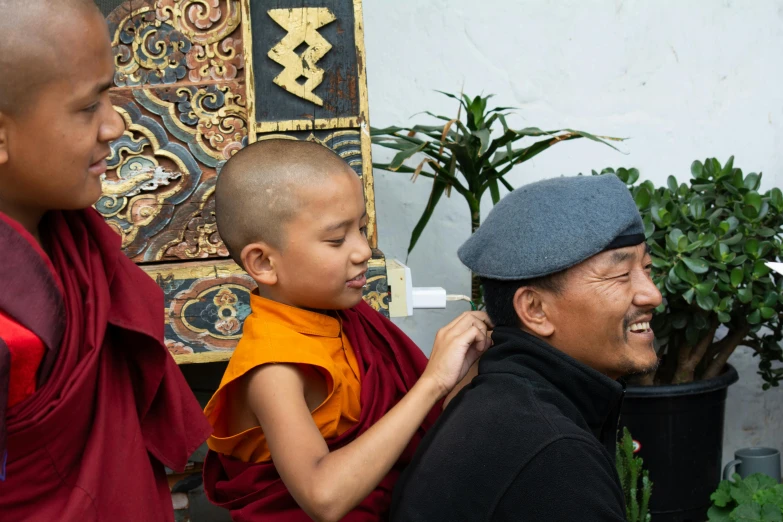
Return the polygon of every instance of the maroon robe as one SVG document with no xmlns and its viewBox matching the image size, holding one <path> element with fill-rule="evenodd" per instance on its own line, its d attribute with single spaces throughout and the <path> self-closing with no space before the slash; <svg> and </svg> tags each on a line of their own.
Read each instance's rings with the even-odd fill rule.
<svg viewBox="0 0 783 522">
<path fill-rule="evenodd" d="M 391 322 L 362 301 L 357 307 L 341 312 L 344 330 L 355 353 L 361 373 L 361 414 L 358 423 L 340 436 L 327 442 L 331 452 L 338 449 L 358 437 L 390 410 L 416 382 L 427 364 L 427 359 L 416 345 Z M 303 522 L 311 520 L 291 496 L 272 463 L 245 463 L 231 457 L 209 451 L 204 466 L 204 488 L 209 499 L 215 504 L 230 510 L 234 522 L 268 521 Z M 430 413 L 397 462 L 388 474 L 361 504 L 341 519 L 348 522 L 367 522 L 387 519 L 394 486 L 404 468 L 410 461 L 426 430 L 432 426 L 442 408 L 439 403 Z"/>
<path fill-rule="evenodd" d="M 29 235 L 22 233 L 5 218 L 0 221 L 0 309 L 41 338 L 48 349 L 40 370 L 38 391 L 0 416 L 0 432 L 7 430 L 7 478 L 0 485 L 0 516 L 1 520 L 79 521 L 137 520 L 142 521 L 173 520 L 173 508 L 163 465 L 182 471 L 190 454 L 205 440 L 211 430 L 177 366 L 163 345 L 163 295 L 155 282 L 121 253 L 119 238 L 94 210 L 48 213 L 41 224 L 41 238 L 51 255 L 51 265 Z M 3 363 L 0 359 L 0 391 L 3 387 Z"/>
</svg>

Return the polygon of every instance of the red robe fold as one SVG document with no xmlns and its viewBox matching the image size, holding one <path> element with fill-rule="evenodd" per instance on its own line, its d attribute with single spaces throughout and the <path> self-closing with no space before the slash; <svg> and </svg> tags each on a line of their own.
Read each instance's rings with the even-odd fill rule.
<svg viewBox="0 0 783 522">
<path fill-rule="evenodd" d="M 327 441 L 330 451 L 334 451 L 358 437 L 390 410 L 416 382 L 427 364 L 427 359 L 415 344 L 389 320 L 363 302 L 356 307 L 341 312 L 344 330 L 355 353 L 361 372 L 361 415 L 357 424 L 337 438 Z M 207 496 L 214 504 L 229 509 L 235 522 L 266 521 L 304 522 L 310 519 L 291 496 L 272 463 L 244 463 L 233 458 L 210 451 L 207 455 L 204 468 L 204 485 Z M 410 461 L 426 430 L 432 426 L 441 408 L 439 403 L 430 413 L 395 465 L 374 491 L 356 508 L 344 517 L 343 521 L 354 522 L 387 520 L 393 488 L 403 469 Z"/>
<path fill-rule="evenodd" d="M 40 373 L 40 387 L 32 396 L 5 412 L 8 460 L 6 482 L 0 482 L 0 518 L 6 520 L 102 522 L 112 520 L 156 521 L 174 519 L 164 466 L 181 470 L 192 452 L 204 441 L 210 430 L 198 404 L 163 344 L 163 294 L 152 280 L 121 253 L 119 238 L 92 209 L 83 211 L 49 213 L 41 225 L 42 241 L 49 249 L 53 274 L 37 249 L 4 221 L 0 222 L 0 308 L 43 340 L 48 349 Z M 20 291 L 19 280 L 25 283 L 26 292 Z"/>
</svg>

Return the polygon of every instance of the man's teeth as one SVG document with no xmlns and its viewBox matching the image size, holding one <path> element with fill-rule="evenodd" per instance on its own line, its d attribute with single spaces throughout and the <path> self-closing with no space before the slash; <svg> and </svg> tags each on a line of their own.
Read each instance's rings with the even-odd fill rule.
<svg viewBox="0 0 783 522">
<path fill-rule="evenodd" d="M 641 323 L 637 323 L 633 324 L 628 328 L 632 332 L 641 332 L 646 331 L 650 329 L 650 325 L 649 322 L 645 322 Z"/>
</svg>

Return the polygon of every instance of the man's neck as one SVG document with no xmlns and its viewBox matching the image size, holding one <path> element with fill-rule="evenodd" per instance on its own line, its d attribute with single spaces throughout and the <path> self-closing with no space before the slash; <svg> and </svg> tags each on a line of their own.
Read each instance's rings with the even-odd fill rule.
<svg viewBox="0 0 783 522">
<path fill-rule="evenodd" d="M 37 210 L 23 209 L 0 198 L 0 212 L 22 225 L 22 226 L 36 241 L 40 246 L 41 240 L 39 230 L 40 223 L 45 211 Z"/>
</svg>

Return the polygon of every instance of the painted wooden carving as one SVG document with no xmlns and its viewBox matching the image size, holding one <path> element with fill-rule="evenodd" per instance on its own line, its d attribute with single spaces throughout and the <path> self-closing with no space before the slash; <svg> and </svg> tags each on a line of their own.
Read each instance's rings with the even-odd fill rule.
<svg viewBox="0 0 783 522">
<path fill-rule="evenodd" d="M 242 324 L 249 311 L 249 293 L 255 283 L 231 261 L 217 231 L 214 213 L 214 186 L 222 164 L 245 145 L 261 139 L 279 138 L 315 141 L 329 147 L 345 159 L 363 180 L 370 222 L 367 230 L 373 253 L 364 298 L 378 310 L 388 313 L 388 295 L 384 257 L 377 249 L 361 12 L 361 0 L 128 0 L 119 4 L 106 18 L 113 41 L 116 69 L 111 97 L 127 128 L 114 144 L 97 209 L 122 238 L 123 251 L 157 281 L 166 294 L 166 344 L 178 363 L 226 360 L 241 335 Z"/>
</svg>

